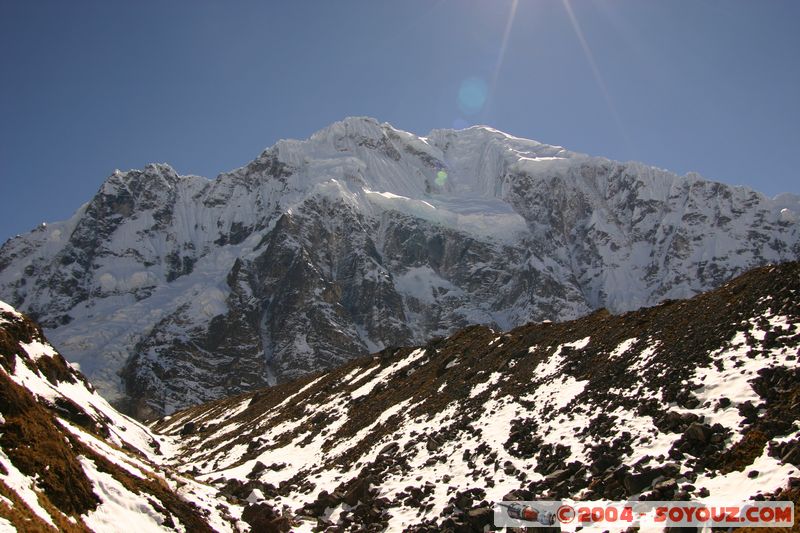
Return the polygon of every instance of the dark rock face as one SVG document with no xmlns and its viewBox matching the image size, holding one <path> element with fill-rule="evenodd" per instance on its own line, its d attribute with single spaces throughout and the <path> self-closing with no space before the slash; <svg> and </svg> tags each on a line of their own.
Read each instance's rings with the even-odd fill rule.
<svg viewBox="0 0 800 533">
<path fill-rule="evenodd" d="M 572 322 L 526 325 L 504 333 L 476 325 L 418 348 L 389 348 L 326 373 L 182 411 L 155 424 L 160 431 L 178 435 L 188 422 L 204 427 L 183 443 L 172 465 L 212 482 L 222 495 L 233 494 L 243 499 L 256 487 L 270 500 L 284 505 L 279 516 L 321 530 L 370 528 L 410 531 L 478 531 L 491 522 L 495 502 L 567 498 L 585 500 L 639 498 L 645 500 L 686 500 L 734 491 L 738 499 L 785 497 L 797 499 L 800 471 L 800 372 L 796 367 L 800 338 L 800 262 L 756 269 L 709 293 L 621 315 L 600 311 Z M 745 404 L 759 414 L 751 418 Z"/>
<path fill-rule="evenodd" d="M 757 193 L 631 163 L 612 162 L 478 128 L 458 132 L 438 131 L 423 139 L 368 119 L 348 119 L 319 132 L 306 141 L 282 141 L 246 166 L 212 180 L 178 174 L 166 165 L 150 165 L 142 171 L 118 172 L 108 178 L 93 199 L 70 220 L 40 228 L 5 243 L 0 250 L 0 297 L 38 318 L 60 350 L 81 365 L 103 394 L 143 419 L 193 404 L 296 378 L 390 346 L 424 342 L 476 323 L 504 330 L 532 321 L 573 319 L 600 308 L 620 312 L 694 294 L 716 286 L 752 266 L 800 257 L 799 201 L 790 195 L 774 202 Z"/>
<path fill-rule="evenodd" d="M 250 526 L 252 532 L 263 533 L 278 533 L 291 531 L 291 522 L 286 518 L 281 516 L 280 512 L 273 509 L 273 507 L 266 503 L 250 504 L 244 510 L 242 514 L 242 520 Z"/>
</svg>

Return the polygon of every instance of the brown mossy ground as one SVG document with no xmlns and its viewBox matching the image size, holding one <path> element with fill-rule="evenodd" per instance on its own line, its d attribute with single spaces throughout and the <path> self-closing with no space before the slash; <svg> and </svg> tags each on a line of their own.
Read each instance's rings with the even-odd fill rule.
<svg viewBox="0 0 800 533">
<path fill-rule="evenodd" d="M 742 438 L 720 457 L 719 466 L 720 473 L 724 474 L 735 471 L 742 471 L 759 457 L 763 454 L 764 449 L 769 439 L 767 435 L 758 430 L 750 430 Z"/>
<path fill-rule="evenodd" d="M 0 409 L 5 419 L 0 438 L 0 445 L 15 467 L 27 476 L 37 476 L 39 486 L 54 506 L 67 515 L 76 516 L 87 513 L 97 507 L 99 500 L 92 490 L 92 483 L 86 476 L 72 448 L 64 439 L 64 435 L 49 412 L 34 400 L 30 392 L 13 382 L 4 372 L 0 372 Z"/>
<path fill-rule="evenodd" d="M 82 457 L 93 462 L 99 471 L 110 475 L 132 493 L 144 495 L 155 509 L 164 515 L 164 525 L 174 524 L 173 517 L 178 519 L 188 532 L 212 532 L 200 510 L 174 493 L 162 478 L 148 472 L 143 480 L 110 461 L 82 442 L 58 423 L 56 415 L 75 423 L 101 440 L 109 433 L 104 422 L 96 419 L 71 400 L 58 401 L 54 404 L 36 399 L 30 391 L 14 382 L 8 375 L 18 365 L 26 365 L 34 371 L 39 371 L 51 382 L 83 380 L 82 376 L 72 371 L 60 355 L 42 357 L 35 361 L 29 358 L 20 343 L 43 339 L 40 329 L 26 318 L 3 313 L 7 321 L 0 326 L 0 407 L 4 421 L 0 426 L 0 446 L 13 465 L 26 476 L 36 479 L 36 490 L 42 507 L 46 510 L 61 531 L 87 531 L 80 516 L 96 509 L 101 501 L 78 458 Z M 0 503 L 0 515 L 12 522 L 21 531 L 53 531 L 52 527 L 39 518 L 9 487 L 0 481 L 0 492 L 13 502 L 13 507 Z"/>
<path fill-rule="evenodd" d="M 39 505 L 49 514 L 58 529 L 54 528 L 39 517 L 7 484 L 0 480 L 0 494 L 12 502 L 11 507 L 5 502 L 0 502 L 0 515 L 16 527 L 18 531 L 35 533 L 44 532 L 50 533 L 57 531 L 68 533 L 85 533 L 89 531 L 81 519 L 77 518 L 74 523 L 67 519 L 65 515 L 55 508 L 45 495 L 37 493 Z"/>
<path fill-rule="evenodd" d="M 146 495 L 153 506 L 164 515 L 164 519 L 168 524 L 174 515 L 189 532 L 212 532 L 210 528 L 197 507 L 176 495 L 161 478 L 152 475 L 142 479 L 131 474 L 88 447 L 69 433 L 59 431 L 53 416 L 30 398 L 25 398 L 22 390 L 23 402 L 27 405 L 20 415 L 7 416 L 0 440 L 0 444 L 16 468 L 28 476 L 37 476 L 38 484 L 46 498 L 45 509 L 48 505 L 78 520 L 81 514 L 94 510 L 100 502 L 78 459 L 79 455 L 92 461 L 99 471 L 110 475 L 132 493 Z M 0 374 L 0 399 L 9 389 L 22 388 L 9 380 L 4 374 Z"/>
</svg>

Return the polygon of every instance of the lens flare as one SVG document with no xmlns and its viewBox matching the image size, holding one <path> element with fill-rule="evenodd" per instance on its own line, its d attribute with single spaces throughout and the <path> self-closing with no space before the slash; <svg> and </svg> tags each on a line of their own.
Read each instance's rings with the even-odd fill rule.
<svg viewBox="0 0 800 533">
<path fill-rule="evenodd" d="M 447 172 L 443 171 L 445 170 L 441 170 L 437 172 L 437 175 L 435 179 L 435 183 L 440 187 L 444 186 L 446 182 L 448 177 Z"/>
<path fill-rule="evenodd" d="M 467 115 L 473 115 L 481 111 L 487 99 L 488 89 L 486 82 L 479 78 L 468 78 L 461 83 L 458 94 L 458 104 L 461 111 Z"/>
</svg>

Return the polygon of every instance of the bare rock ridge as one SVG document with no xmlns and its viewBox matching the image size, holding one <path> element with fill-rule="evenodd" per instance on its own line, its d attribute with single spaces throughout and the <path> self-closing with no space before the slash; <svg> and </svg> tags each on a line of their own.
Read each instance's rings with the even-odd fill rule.
<svg viewBox="0 0 800 533">
<path fill-rule="evenodd" d="M 349 118 L 319 131 L 305 141 L 282 140 L 247 165 L 213 179 L 178 175 L 169 165 L 149 165 L 142 171 L 115 172 L 70 220 L 40 227 L 6 242 L 0 249 L 0 297 L 40 321 L 54 345 L 82 370 L 107 399 L 144 419 L 186 406 L 293 379 L 390 346 L 422 343 L 475 323 L 503 330 L 532 321 L 573 319 L 603 307 L 617 313 L 708 290 L 753 266 L 800 258 L 799 197 L 787 194 L 771 199 L 749 189 L 707 181 L 696 175 L 681 176 L 637 163 L 620 163 L 510 136 L 487 127 L 434 131 L 422 138 L 367 118 Z"/>
<path fill-rule="evenodd" d="M 800 262 L 757 268 L 706 294 L 619 315 L 602 310 L 572 322 L 525 325 L 505 333 L 475 325 L 420 347 L 390 348 L 326 373 L 181 411 L 154 424 L 155 431 L 181 440 L 168 464 L 215 486 L 220 497 L 245 504 L 243 517 L 263 516 L 299 531 L 453 531 L 480 531 L 492 521 L 492 503 L 505 500 L 566 499 L 574 500 L 623 499 L 733 501 L 800 498 Z"/>
</svg>

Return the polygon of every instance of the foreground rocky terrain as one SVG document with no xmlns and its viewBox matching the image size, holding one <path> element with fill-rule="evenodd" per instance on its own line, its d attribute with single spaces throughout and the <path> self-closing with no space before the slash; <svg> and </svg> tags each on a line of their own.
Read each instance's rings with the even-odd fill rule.
<svg viewBox="0 0 800 533">
<path fill-rule="evenodd" d="M 5 303 L 0 302 L 0 531 L 47 532 L 119 531 L 130 529 L 138 532 L 159 531 L 223 532 L 236 530 L 241 507 L 216 498 L 215 489 L 159 466 L 171 453 L 170 440 L 153 434 L 149 429 L 119 413 L 97 394 L 84 377 L 70 366 L 45 340 L 39 327 Z"/>
<path fill-rule="evenodd" d="M 725 500 L 797 497 L 800 470 L 800 262 L 758 268 L 711 292 L 616 316 L 602 310 L 574 322 L 531 324 L 503 333 L 478 325 L 416 348 L 389 348 L 330 372 L 181 411 L 154 424 L 155 430 L 177 440 L 168 464 L 188 476 L 213 485 L 220 500 L 246 505 L 242 516 L 265 531 L 358 531 L 474 531 L 490 524 L 493 502 L 510 499 L 562 498 L 591 500 L 623 498 Z"/>
<path fill-rule="evenodd" d="M 509 499 L 657 499 L 734 500 L 772 498 L 800 500 L 800 378 L 796 361 L 800 353 L 800 262 L 758 268 L 707 294 L 617 316 L 601 311 L 575 321 L 526 325 L 503 334 L 478 325 L 418 347 L 388 349 L 330 372 L 181 411 L 146 427 L 114 410 L 45 340 L 39 327 L 5 303 L 0 308 L 0 531 L 119 531 L 121 525 L 143 531 L 479 531 L 491 524 L 493 503 Z"/>
<path fill-rule="evenodd" d="M 151 165 L 142 170 L 115 172 L 70 220 L 44 225 L 0 247 L 0 297 L 40 321 L 55 346 L 115 405 L 144 419 L 184 407 L 295 378 L 392 346 L 419 344 L 476 323 L 501 331 L 532 321 L 573 319 L 600 308 L 620 313 L 671 298 L 684 298 L 717 286 L 751 266 L 800 258 L 800 198 L 789 194 L 770 199 L 754 191 L 672 173 L 637 163 L 618 163 L 515 137 L 485 127 L 434 131 L 422 138 L 368 118 L 350 118 L 323 129 L 305 141 L 280 141 L 243 167 L 212 179 L 179 175 L 167 165 Z"/>
</svg>

